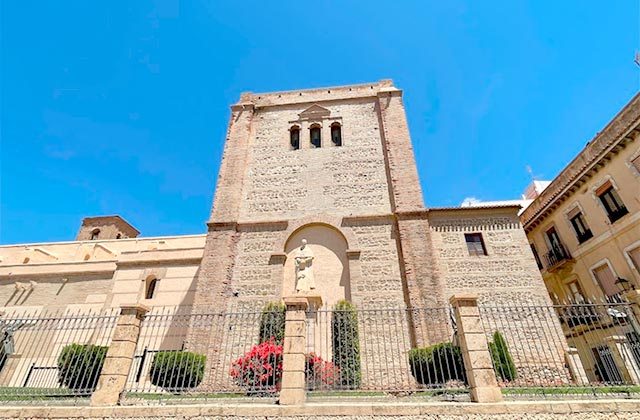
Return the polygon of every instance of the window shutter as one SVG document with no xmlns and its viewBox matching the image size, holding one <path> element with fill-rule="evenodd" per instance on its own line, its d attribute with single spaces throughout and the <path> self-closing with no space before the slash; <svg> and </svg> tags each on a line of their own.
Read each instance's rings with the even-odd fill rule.
<svg viewBox="0 0 640 420">
<path fill-rule="evenodd" d="M 580 208 L 577 206 L 576 205 L 567 215 L 569 219 L 571 219 L 581 213 Z"/>
<path fill-rule="evenodd" d="M 596 195 L 599 196 L 601 195 L 611 187 L 612 187 L 612 185 L 610 181 L 606 181 L 606 182 L 599 187 L 598 187 L 596 191 Z"/>
<path fill-rule="evenodd" d="M 640 155 L 631 160 L 632 165 L 633 165 L 638 172 L 640 172 Z"/>
<path fill-rule="evenodd" d="M 611 296 L 619 293 L 618 287 L 615 283 L 616 280 L 613 273 L 607 264 L 605 264 L 593 270 L 594 273 L 604 292 L 607 296 Z"/>
</svg>

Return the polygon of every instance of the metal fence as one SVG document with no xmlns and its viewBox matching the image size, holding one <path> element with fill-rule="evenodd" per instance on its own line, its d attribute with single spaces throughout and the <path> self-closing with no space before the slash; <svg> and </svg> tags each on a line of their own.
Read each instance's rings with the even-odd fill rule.
<svg viewBox="0 0 640 420">
<path fill-rule="evenodd" d="M 144 317 L 131 370 L 126 385 L 126 399 L 127 403 L 158 400 L 166 402 L 190 399 L 207 399 L 244 396 L 273 398 L 277 397 L 282 373 L 282 343 L 284 332 L 284 307 L 277 307 L 272 310 L 219 313 L 184 307 L 156 307 Z"/>
<path fill-rule="evenodd" d="M 412 394 L 419 393 L 444 396 L 465 395 L 467 387 L 464 368 L 460 351 L 455 342 L 451 309 L 447 307 L 415 309 L 370 309 L 358 310 L 347 305 L 335 308 L 307 312 L 308 348 L 306 366 L 306 387 L 311 396 L 345 394 L 371 393 Z M 418 342 L 427 343 L 436 331 L 442 341 L 433 346 L 416 347 Z"/>
<path fill-rule="evenodd" d="M 39 313 L 35 311 L 7 317 L 0 319 L 0 401 L 40 402 L 43 400 L 52 401 L 73 399 L 75 400 L 86 399 L 95 389 L 117 319 L 117 309 L 96 311 L 66 311 Z"/>
<path fill-rule="evenodd" d="M 388 394 L 468 399 L 468 382 L 459 342 L 462 333 L 450 307 L 410 309 L 357 309 L 347 303 L 330 309 L 308 310 L 306 316 L 305 386 L 309 396 L 366 396 Z M 571 394 L 617 396 L 640 395 L 640 331 L 630 303 L 563 305 L 483 305 L 479 307 L 480 323 L 486 335 L 496 376 L 504 394 L 515 397 Z M 261 310 L 218 312 L 188 307 L 154 307 L 142 321 L 133 361 L 126 383 L 124 402 L 131 404 L 243 397 L 277 399 L 281 385 L 285 326 L 285 307 L 276 304 Z M 0 401 L 85 401 L 95 389 L 118 318 L 119 308 L 91 312 L 51 312 L 4 316 L 0 321 Z"/>
<path fill-rule="evenodd" d="M 640 336 L 637 323 L 630 304 L 604 302 L 596 304 L 587 304 L 527 306 L 481 306 L 480 310 L 482 323 L 487 336 L 496 375 L 503 392 L 508 395 L 560 395 L 564 394 L 609 395 L 613 394 L 628 395 L 640 392 Z"/>
</svg>

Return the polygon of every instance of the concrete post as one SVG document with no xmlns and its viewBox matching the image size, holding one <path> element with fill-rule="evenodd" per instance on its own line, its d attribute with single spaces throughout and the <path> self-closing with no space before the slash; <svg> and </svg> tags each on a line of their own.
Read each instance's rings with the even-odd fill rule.
<svg viewBox="0 0 640 420">
<path fill-rule="evenodd" d="M 477 295 L 460 295 L 451 296 L 450 302 L 453 307 L 458 331 L 457 331 L 467 379 L 471 388 L 471 399 L 475 402 L 486 403 L 502 401 L 502 393 L 498 385 L 484 329 L 483 329 L 477 304 Z"/>
<path fill-rule="evenodd" d="M 610 336 L 604 339 L 610 350 L 615 363 L 619 370 L 623 380 L 627 383 L 638 385 L 640 384 L 640 368 L 636 362 L 625 336 Z"/>
<path fill-rule="evenodd" d="M 565 357 L 567 365 L 571 374 L 577 385 L 587 385 L 589 382 L 587 375 L 582 362 L 579 355 L 577 348 L 569 347 L 565 352 Z"/>
<path fill-rule="evenodd" d="M 118 403 L 125 387 L 135 353 L 137 342 L 139 337 L 141 321 L 150 308 L 140 304 L 121 305 L 121 310 L 105 360 L 99 379 L 97 387 L 91 398 L 91 405 L 95 406 L 104 405 L 114 405 Z"/>
</svg>

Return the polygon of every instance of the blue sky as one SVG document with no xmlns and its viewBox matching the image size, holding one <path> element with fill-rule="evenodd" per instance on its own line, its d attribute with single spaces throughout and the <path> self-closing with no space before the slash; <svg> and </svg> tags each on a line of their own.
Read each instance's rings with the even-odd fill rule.
<svg viewBox="0 0 640 420">
<path fill-rule="evenodd" d="M 230 106 L 242 91 L 270 91 L 356 83 L 391 78 L 402 89 L 427 206 L 456 205 L 469 195 L 484 200 L 516 198 L 530 181 L 527 164 L 540 179 L 552 178 L 628 101 L 640 88 L 640 68 L 633 63 L 634 52 L 640 48 L 638 0 L 592 1 L 343 1 L 339 2 L 171 0 L 145 1 L 4 1 L 0 3 L 1 80 L 0 129 L 0 243 L 72 240 L 84 215 L 121 214 L 146 236 L 203 233 L 211 206 Z"/>
</svg>

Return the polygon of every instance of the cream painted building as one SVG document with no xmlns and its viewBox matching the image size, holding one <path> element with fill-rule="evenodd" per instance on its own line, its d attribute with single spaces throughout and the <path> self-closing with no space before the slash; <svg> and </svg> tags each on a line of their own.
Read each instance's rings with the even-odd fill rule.
<svg viewBox="0 0 640 420">
<path fill-rule="evenodd" d="M 640 96 L 636 96 L 565 168 L 522 214 L 522 221 L 531 245 L 538 256 L 538 263 L 549 291 L 555 300 L 576 302 L 591 298 L 615 297 L 621 290 L 620 285 L 616 284 L 618 277 L 627 280 L 636 288 L 640 287 L 640 147 L 638 139 L 640 132 Z"/>
<path fill-rule="evenodd" d="M 598 304 L 605 301 L 618 302 L 625 283 L 631 288 L 640 289 L 640 140 L 640 95 L 636 95 L 603 130 L 598 133 L 526 209 L 521 216 L 522 222 L 551 298 L 556 303 Z M 619 377 L 620 363 L 603 363 L 610 351 L 606 341 L 616 335 L 618 342 L 624 342 L 632 348 L 630 362 L 640 364 L 640 340 L 632 321 L 626 319 L 612 327 L 610 318 L 608 323 L 592 315 L 598 307 L 585 306 L 577 316 L 567 317 L 563 325 L 570 344 L 578 350 L 591 381 L 603 376 L 611 378 Z M 597 374 L 594 369 L 599 364 L 603 373 Z"/>
<path fill-rule="evenodd" d="M 149 238 L 136 238 L 138 231 L 117 215 L 84 219 L 76 241 L 0 246 L 0 311 L 13 316 L 19 313 L 35 315 L 45 310 L 52 312 L 79 312 L 119 306 L 124 303 L 139 302 L 152 306 L 173 305 L 192 305 L 194 297 L 194 281 L 202 256 L 205 240 L 205 235 L 192 235 Z"/>
</svg>

